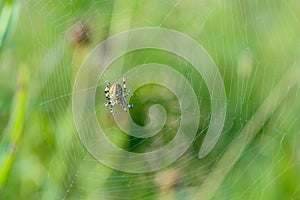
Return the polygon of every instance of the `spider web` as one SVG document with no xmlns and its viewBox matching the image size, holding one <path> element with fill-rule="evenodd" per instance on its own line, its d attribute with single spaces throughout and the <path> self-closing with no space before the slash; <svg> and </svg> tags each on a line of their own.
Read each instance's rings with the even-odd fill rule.
<svg viewBox="0 0 300 200">
<path fill-rule="evenodd" d="M 247 199 L 300 199 L 299 154 L 299 125 L 300 121 L 299 86 L 299 22 L 297 18 L 300 4 L 296 1 L 238 1 L 234 0 L 216 1 L 82 1 L 64 1 L 34 0 L 24 2 L 23 16 L 28 20 L 25 32 L 32 42 L 35 71 L 31 84 L 31 94 L 39 113 L 39 119 L 34 119 L 39 126 L 40 136 L 32 150 L 40 161 L 31 161 L 40 166 L 38 172 L 41 176 L 36 180 L 39 193 L 31 196 L 25 192 L 22 196 L 43 199 L 196 199 Z M 95 113 L 107 137 L 118 147 L 131 152 L 141 153 L 154 150 L 174 139 L 179 126 L 181 117 L 179 101 L 169 89 L 157 84 L 144 85 L 131 93 L 130 102 L 135 106 L 130 111 L 131 117 L 138 125 L 143 126 L 149 123 L 148 109 L 154 104 L 161 104 L 166 110 L 168 117 L 162 130 L 155 136 L 148 138 L 139 138 L 127 135 L 118 128 L 108 110 L 103 110 L 105 98 L 103 93 L 107 80 L 114 84 L 125 73 L 136 66 L 148 63 L 159 63 L 171 66 L 187 80 L 194 90 L 201 114 L 200 118 L 195 118 L 195 123 L 199 121 L 198 133 L 189 149 L 177 160 L 170 165 L 157 171 L 144 173 L 130 173 L 119 171 L 104 165 L 93 157 L 81 142 L 75 127 L 72 110 L 72 100 L 74 80 L 81 65 L 94 47 L 110 36 L 125 30 L 150 26 L 173 29 L 188 35 L 204 47 L 215 62 L 224 81 L 227 101 L 226 119 L 222 134 L 213 150 L 204 158 L 199 159 L 198 155 L 211 118 L 211 97 L 203 77 L 197 72 L 189 62 L 173 54 L 152 49 L 148 49 L 131 52 L 116 60 L 99 80 L 96 91 Z M 126 79 L 128 90 L 135 79 Z M 37 133 L 33 131 L 28 138 L 34 139 Z M 22 185 L 29 179 L 26 175 L 22 180 Z M 44 148 L 41 152 L 34 147 Z M 33 129 L 28 127 L 25 131 L 29 132 Z"/>
</svg>

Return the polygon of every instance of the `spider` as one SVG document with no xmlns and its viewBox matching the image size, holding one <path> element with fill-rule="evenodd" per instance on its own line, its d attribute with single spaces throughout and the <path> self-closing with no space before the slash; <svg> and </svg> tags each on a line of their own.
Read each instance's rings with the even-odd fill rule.
<svg viewBox="0 0 300 200">
<path fill-rule="evenodd" d="M 107 101 L 105 104 L 105 106 L 109 106 L 110 112 L 112 115 L 113 113 L 113 106 L 116 104 L 120 104 L 120 105 L 126 113 L 128 111 L 126 107 L 131 108 L 133 107 L 133 105 L 129 105 L 126 100 L 126 96 L 127 98 L 130 94 L 130 89 L 126 94 L 126 82 L 124 77 L 122 77 L 123 85 L 123 89 L 122 86 L 118 83 L 116 83 L 112 85 L 108 82 L 106 87 L 104 91 Z"/>
</svg>

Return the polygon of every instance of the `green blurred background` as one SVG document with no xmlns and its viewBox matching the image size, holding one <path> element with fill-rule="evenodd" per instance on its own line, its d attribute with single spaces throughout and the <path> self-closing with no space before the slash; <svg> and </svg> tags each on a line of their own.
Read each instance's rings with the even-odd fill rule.
<svg viewBox="0 0 300 200">
<path fill-rule="evenodd" d="M 100 0 L 2 0 L 0 4 L 0 115 L 1 145 L 0 150 L 0 199 L 193 199 L 206 199 L 210 197 L 214 199 L 300 199 L 300 94 L 299 90 L 300 20 L 300 2 L 296 0 L 272 0 L 252 1 L 226 0 L 222 1 L 196 0 L 152 0 Z M 198 134 L 188 151 L 177 161 L 167 168 L 155 172 L 140 174 L 133 174 L 116 171 L 96 161 L 87 151 L 80 141 L 75 128 L 71 107 L 72 89 L 77 71 L 89 52 L 99 43 L 114 34 L 130 29 L 150 26 L 168 28 L 187 34 L 203 46 L 215 62 L 219 69 L 225 84 L 227 99 L 227 113 L 225 126 L 221 138 L 211 153 L 202 160 L 197 155 L 210 120 L 210 97 L 204 82 L 190 64 L 172 54 L 153 50 L 144 50 L 128 54 L 115 62 L 100 81 L 96 97 L 98 103 L 102 105 L 104 101 L 103 92 L 106 80 L 113 82 L 129 69 L 139 64 L 155 62 L 172 66 L 186 77 L 194 88 L 199 103 L 201 114 Z M 109 113 L 96 111 L 100 123 L 107 129 L 107 135 L 116 145 L 133 152 L 145 152 L 163 145 L 172 139 L 177 129 L 176 119 L 180 118 L 179 102 L 170 91 L 157 85 L 148 85 L 140 88 L 132 94 L 130 101 L 136 107 L 129 112 L 137 124 L 144 125 L 148 123 L 147 110 L 153 103 L 161 103 L 169 114 L 166 125 L 159 135 L 148 139 L 140 139 L 127 136 L 118 129 Z M 268 112 L 268 107 L 272 108 L 263 124 L 255 123 L 249 125 L 249 121 L 258 109 Z M 240 140 L 243 128 L 247 123 L 251 130 L 260 127 L 257 135 Z M 218 163 L 225 163 L 224 167 L 234 165 L 228 172 L 216 176 L 212 175 L 219 167 Z M 208 178 L 217 189 L 204 188 Z M 277 93 L 275 87 L 282 80 L 286 80 Z M 242 148 L 236 148 L 234 141 L 241 142 Z M 224 180 L 217 184 L 219 178 Z"/>
</svg>

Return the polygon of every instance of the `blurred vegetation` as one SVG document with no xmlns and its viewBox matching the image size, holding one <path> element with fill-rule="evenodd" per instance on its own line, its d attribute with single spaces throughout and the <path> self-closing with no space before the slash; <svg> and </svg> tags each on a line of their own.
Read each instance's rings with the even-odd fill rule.
<svg viewBox="0 0 300 200">
<path fill-rule="evenodd" d="M 0 133 L 0 199 L 191 199 L 195 194 L 199 195 L 199 188 L 222 157 L 231 146 L 231 142 L 238 138 L 241 131 L 270 93 L 285 75 L 295 68 L 299 70 L 300 40 L 300 2 L 296 0 L 250 1 L 226 0 L 222 1 L 194 0 L 183 1 L 173 0 L 160 1 L 132 0 L 97 1 L 91 0 L 38 0 L 12 1 L 0 1 Z M 197 157 L 210 117 L 210 97 L 204 82 L 189 63 L 165 52 L 146 50 L 130 53 L 113 63 L 105 75 L 99 82 L 96 98 L 101 106 L 104 101 L 103 92 L 106 80 L 116 80 L 129 69 L 139 64 L 155 62 L 172 66 L 187 78 L 195 90 L 199 103 L 201 115 L 199 133 L 191 147 L 180 159 L 167 168 L 152 173 L 136 174 L 125 173 L 111 169 L 95 160 L 81 143 L 77 134 L 72 115 L 71 102 L 73 82 L 80 65 L 92 49 L 103 40 L 116 33 L 130 29 L 149 26 L 169 28 L 187 34 L 201 44 L 216 63 L 222 75 L 226 89 L 228 105 L 226 122 L 222 136 L 213 151 L 202 160 Z M 295 82 L 295 86 L 286 88 L 286 95 L 263 125 L 259 132 L 244 150 L 224 180 L 213 194 L 213 199 L 300 199 L 300 153 L 299 149 L 300 141 L 300 103 L 299 81 L 296 74 L 290 82 Z M 176 132 L 176 127 L 172 127 L 172 122 L 179 116 L 178 101 L 171 92 L 156 85 L 147 85 L 134 92 L 130 100 L 135 106 L 130 112 L 137 124 L 143 125 L 148 122 L 147 110 L 153 103 L 161 103 L 168 112 L 168 123 L 161 133 L 152 138 L 144 139 L 129 137 L 120 131 L 115 125 L 109 113 L 98 112 L 99 121 L 108 131 L 107 135 L 116 145 L 133 152 L 144 152 L 156 146 L 161 146 L 171 140 Z M 170 130 L 165 135 L 164 130 Z"/>
</svg>

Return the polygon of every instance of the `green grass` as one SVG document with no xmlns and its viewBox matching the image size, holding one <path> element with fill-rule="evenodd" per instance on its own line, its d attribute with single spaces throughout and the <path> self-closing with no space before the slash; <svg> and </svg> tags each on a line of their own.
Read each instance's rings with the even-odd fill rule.
<svg viewBox="0 0 300 200">
<path fill-rule="evenodd" d="M 28 90 L 27 85 L 28 79 L 28 75 L 25 68 L 21 68 L 19 78 L 11 108 L 9 121 L 3 133 L 0 148 L 1 146 L 0 153 L 0 188 L 2 188 L 4 183 L 5 183 L 10 170 L 14 162 L 17 152 L 18 147 L 19 149 L 19 144 L 22 139 L 23 129 L 25 121 L 28 98 Z"/>
</svg>

